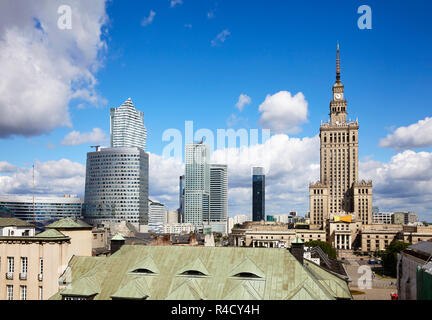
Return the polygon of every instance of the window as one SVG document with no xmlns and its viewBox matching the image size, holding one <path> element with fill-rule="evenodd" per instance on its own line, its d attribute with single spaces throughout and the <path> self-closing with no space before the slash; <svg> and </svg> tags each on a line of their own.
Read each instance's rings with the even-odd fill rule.
<svg viewBox="0 0 432 320">
<path fill-rule="evenodd" d="M 144 268 L 139 268 L 137 269 L 136 269 L 132 271 L 133 273 L 146 274 L 155 274 L 154 272 L 148 269 Z"/>
<path fill-rule="evenodd" d="M 249 278 L 262 278 L 257 275 L 253 273 L 249 272 L 241 272 L 239 273 L 234 275 L 234 277 Z"/>
<path fill-rule="evenodd" d="M 81 296 L 63 296 L 63 300 L 88 300 L 87 297 Z"/>
<path fill-rule="evenodd" d="M 13 300 L 13 286 L 11 285 L 7 285 L 6 290 L 7 288 L 7 300 Z"/>
<path fill-rule="evenodd" d="M 23 285 L 24 286 L 20 286 L 20 299 L 23 300 L 27 300 L 27 286 Z"/>
<path fill-rule="evenodd" d="M 40 261 L 39 266 L 39 272 L 42 276 L 43 272 L 43 258 L 40 258 L 39 263 Z"/>
<path fill-rule="evenodd" d="M 43 288 L 41 285 L 39 288 L 39 300 L 43 300 Z"/>
<path fill-rule="evenodd" d="M 8 260 L 8 271 L 9 273 L 13 273 L 14 271 L 14 257 L 9 257 L 7 258 Z"/>
<path fill-rule="evenodd" d="M 28 258 L 26 257 L 21 257 L 21 273 L 26 274 L 27 274 L 28 266 Z"/>
<path fill-rule="evenodd" d="M 199 276 L 205 276 L 207 275 L 202 272 L 197 270 L 188 270 L 180 274 L 182 275 Z"/>
</svg>

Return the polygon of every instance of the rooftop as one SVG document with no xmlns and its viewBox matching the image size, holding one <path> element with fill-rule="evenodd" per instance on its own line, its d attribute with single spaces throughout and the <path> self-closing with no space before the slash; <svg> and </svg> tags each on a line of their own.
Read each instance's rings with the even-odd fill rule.
<svg viewBox="0 0 432 320">
<path fill-rule="evenodd" d="M 54 222 L 46 226 L 47 229 L 83 229 L 83 228 L 87 229 L 92 229 L 92 227 L 86 223 L 82 221 L 73 219 L 68 217 Z"/>
<path fill-rule="evenodd" d="M 20 227 L 34 227 L 34 225 L 30 223 L 20 219 L 16 218 L 0 218 L 0 227 L 7 227 L 11 226 Z"/>
<path fill-rule="evenodd" d="M 72 277 L 70 286 L 50 298 L 59 300 L 63 296 L 93 296 L 95 300 L 126 299 L 153 299 L 157 300 L 202 299 L 225 300 L 241 299 L 248 300 L 254 299 L 265 300 L 309 299 L 316 300 L 352 299 L 347 283 L 341 279 L 318 266 L 306 263 L 302 265 L 285 249 L 218 247 L 137 246 L 125 245 L 112 256 L 102 258 L 74 257 L 69 264 L 68 269 Z"/>
</svg>

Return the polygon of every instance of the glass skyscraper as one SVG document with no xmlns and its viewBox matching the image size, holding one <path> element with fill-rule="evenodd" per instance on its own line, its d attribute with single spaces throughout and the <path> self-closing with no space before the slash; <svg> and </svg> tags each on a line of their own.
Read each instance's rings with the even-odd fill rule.
<svg viewBox="0 0 432 320">
<path fill-rule="evenodd" d="M 210 151 L 208 146 L 202 143 L 192 143 L 186 145 L 185 160 L 185 195 L 184 222 L 202 226 L 204 217 L 208 217 L 209 213 L 210 180 L 210 168 L 209 163 Z"/>
<path fill-rule="evenodd" d="M 123 147 L 138 147 L 145 151 L 147 132 L 144 122 L 144 113 L 136 110 L 130 98 L 128 98 L 119 108 L 111 108 L 110 113 L 110 118 L 111 148 Z"/>
<path fill-rule="evenodd" d="M 252 221 L 258 221 L 265 220 L 265 176 L 263 167 L 253 167 L 252 172 L 253 173 L 252 178 Z"/>
<path fill-rule="evenodd" d="M 94 152 L 87 153 L 86 181 L 85 185 L 84 216 L 85 220 L 92 224 L 102 224 L 117 223 L 123 220 L 137 224 L 147 224 L 148 220 L 148 178 L 149 155 L 142 150 L 144 149 L 133 147 L 135 148 L 99 148 Z"/>
</svg>

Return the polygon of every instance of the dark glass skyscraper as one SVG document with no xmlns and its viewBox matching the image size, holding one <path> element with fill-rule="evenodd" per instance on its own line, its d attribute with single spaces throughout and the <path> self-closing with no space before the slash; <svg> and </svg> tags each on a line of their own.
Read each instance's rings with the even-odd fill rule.
<svg viewBox="0 0 432 320">
<path fill-rule="evenodd" d="M 265 220 L 265 181 L 264 168 L 260 167 L 253 167 L 252 184 L 252 221 L 258 221 Z"/>
</svg>

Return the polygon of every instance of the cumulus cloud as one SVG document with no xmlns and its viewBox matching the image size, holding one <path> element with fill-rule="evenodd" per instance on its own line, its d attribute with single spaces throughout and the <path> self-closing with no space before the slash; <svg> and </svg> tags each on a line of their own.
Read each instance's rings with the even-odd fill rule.
<svg viewBox="0 0 432 320">
<path fill-rule="evenodd" d="M 243 110 L 244 106 L 249 104 L 251 103 L 251 99 L 248 95 L 244 94 L 240 94 L 239 98 L 238 99 L 238 103 L 237 101 L 236 106 L 240 112 Z"/>
<path fill-rule="evenodd" d="M 14 172 L 16 169 L 17 168 L 13 165 L 5 161 L 0 161 L 0 173 L 5 173 Z"/>
<path fill-rule="evenodd" d="M 231 33 L 229 30 L 225 29 L 216 36 L 216 38 L 211 41 L 211 45 L 213 46 L 217 46 L 220 45 L 225 42 L 227 38 Z"/>
<path fill-rule="evenodd" d="M 152 23 L 156 14 L 157 13 L 152 10 L 151 9 L 148 17 L 144 17 L 141 23 L 142 26 L 146 26 Z"/>
<path fill-rule="evenodd" d="M 262 127 L 270 129 L 275 132 L 282 133 L 297 133 L 301 131 L 300 124 L 306 122 L 307 122 L 308 108 L 308 103 L 305 99 L 304 95 L 300 92 L 293 96 L 287 91 L 281 91 L 273 95 L 267 95 L 265 100 L 259 107 L 259 111 L 261 115 L 259 122 Z"/>
<path fill-rule="evenodd" d="M 370 160 L 360 164 L 360 175 L 367 177 L 373 180 L 374 204 L 379 206 L 383 210 L 405 210 L 416 211 L 422 214 L 424 218 L 431 220 L 430 212 L 432 211 L 432 153 L 426 152 L 415 152 L 410 150 L 406 150 L 393 156 L 388 163 L 384 162 Z"/>
<path fill-rule="evenodd" d="M 94 104 L 103 103 L 95 89 L 97 82 L 95 74 L 101 66 L 101 56 L 107 44 L 102 39 L 102 29 L 108 19 L 105 10 L 105 0 L 86 1 L 66 0 L 62 3 L 71 6 L 72 29 L 60 30 L 57 23 L 60 16 L 57 11 L 59 5 L 49 0 L 42 0 L 37 2 L 7 1 L 0 1 L 0 69 L 2 73 L 0 81 L 0 139 L 14 135 L 34 136 L 49 132 L 60 126 L 71 126 L 71 122 L 68 107 L 70 101 L 75 98 Z"/>
<path fill-rule="evenodd" d="M 410 125 L 406 127 L 400 127 L 395 130 L 392 134 L 387 135 L 387 138 L 381 139 L 379 145 L 382 147 L 388 147 L 393 149 L 399 151 L 406 149 L 412 149 L 417 148 L 428 147 L 432 146 L 432 118 L 428 117 L 427 116 L 424 120 L 420 120 L 416 123 Z"/>
<path fill-rule="evenodd" d="M 301 139 L 290 137 L 284 134 L 279 134 L 273 136 L 263 144 L 214 151 L 211 162 L 227 164 L 229 177 L 229 206 L 230 215 L 242 213 L 248 214 L 251 210 L 251 167 L 256 166 L 263 166 L 266 171 L 266 205 L 270 212 L 279 213 L 287 213 L 292 209 L 307 213 L 308 207 L 308 188 L 309 182 L 317 180 L 319 176 L 319 140 L 318 135 L 312 138 L 306 137 Z"/>
<path fill-rule="evenodd" d="M 49 161 L 45 162 L 35 161 L 35 193 L 45 195 L 55 195 L 74 194 L 83 195 L 84 191 L 85 177 L 85 165 L 65 159 L 55 161 Z M 33 189 L 33 168 L 15 167 L 8 174 L 4 174 L 5 172 L 0 170 L 3 174 L 0 177 L 0 194 L 31 194 Z"/>
<path fill-rule="evenodd" d="M 176 5 L 180 5 L 184 2 L 181 0 L 170 0 L 170 7 L 172 8 L 176 6 Z"/>
<path fill-rule="evenodd" d="M 161 202 L 171 209 L 177 209 L 179 206 L 179 177 L 184 174 L 184 165 L 180 159 L 172 158 L 165 158 L 155 154 L 149 153 L 149 188 L 150 198 Z"/>
<path fill-rule="evenodd" d="M 106 140 L 106 137 L 104 132 L 99 128 L 95 128 L 90 132 L 88 132 L 82 133 L 78 131 L 73 131 L 66 135 L 61 144 L 64 145 L 70 146 L 74 146 L 87 143 L 100 143 Z"/>
</svg>

